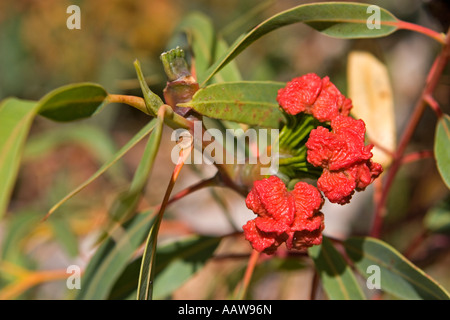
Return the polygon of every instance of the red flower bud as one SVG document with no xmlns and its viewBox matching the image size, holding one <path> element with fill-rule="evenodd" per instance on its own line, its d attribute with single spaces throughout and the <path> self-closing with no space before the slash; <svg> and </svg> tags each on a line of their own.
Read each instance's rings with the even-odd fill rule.
<svg viewBox="0 0 450 320">
<path fill-rule="evenodd" d="M 303 182 L 297 183 L 293 191 L 289 192 L 283 182 L 275 176 L 255 182 L 253 188 L 248 195 L 246 201 L 247 207 L 255 212 L 259 216 L 254 219 L 249 221 L 243 227 L 245 238 L 249 241 L 255 250 L 269 254 L 274 253 L 278 246 L 285 242 L 288 248 L 300 250 L 305 249 L 313 245 L 320 244 L 322 240 L 323 220 L 323 214 L 319 211 L 323 204 L 323 199 L 320 193 L 315 187 Z"/>
<path fill-rule="evenodd" d="M 333 83 L 331 83 L 328 77 L 322 79 L 315 74 L 311 73 L 295 79 L 287 83 L 286 87 L 279 90 L 277 100 L 280 105 L 288 114 L 295 115 L 301 112 L 311 114 L 317 119 L 322 122 L 330 121 L 339 115 L 348 116 L 352 105 L 351 100 L 342 95 Z"/>
<path fill-rule="evenodd" d="M 315 74 L 312 73 L 293 79 L 287 83 L 286 87 L 279 90 L 277 98 L 278 102 L 288 114 L 295 115 L 301 112 L 304 112 L 311 109 L 319 94 L 322 89 L 322 81 L 320 77 Z"/>
<path fill-rule="evenodd" d="M 364 190 L 370 183 L 382 173 L 382 168 L 380 164 L 371 162 L 372 155 L 371 150 L 373 146 L 364 144 L 365 126 L 363 120 L 356 120 L 349 117 L 339 116 L 331 121 L 332 132 L 323 127 L 319 127 L 311 131 L 310 136 L 306 144 L 308 149 L 307 156 L 307 160 L 315 166 L 324 168 L 323 174 L 318 180 L 318 187 L 332 203 L 344 204 L 349 202 L 355 190 L 360 191 Z"/>
</svg>

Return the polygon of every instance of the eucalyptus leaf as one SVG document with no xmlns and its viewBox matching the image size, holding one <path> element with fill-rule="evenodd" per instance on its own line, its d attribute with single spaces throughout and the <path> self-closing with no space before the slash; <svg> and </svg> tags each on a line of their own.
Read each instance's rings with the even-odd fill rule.
<svg viewBox="0 0 450 320">
<path fill-rule="evenodd" d="M 334 247 L 330 240 L 326 237 L 323 237 L 322 245 L 314 246 L 308 249 L 309 255 L 313 260 L 320 277 L 323 287 L 329 298 L 333 300 L 364 300 L 365 297 L 358 283 L 352 270 L 338 251 Z"/>
<path fill-rule="evenodd" d="M 240 36 L 231 46 L 229 50 L 208 69 L 207 75 L 201 86 L 202 88 L 209 80 L 213 76 L 251 44 L 263 36 L 281 27 L 296 23 L 302 22 L 324 34 L 332 37 L 352 39 L 357 38 L 370 38 L 386 36 L 397 30 L 397 18 L 387 11 L 379 7 L 379 26 L 369 28 L 368 24 L 374 13 L 370 10 L 369 5 L 357 3 L 339 2 L 328 2 L 324 3 L 316 3 L 300 5 L 272 16 L 258 25 L 248 32 Z"/>
<path fill-rule="evenodd" d="M 63 218 L 59 217 L 59 218 L 50 220 L 50 223 L 54 237 L 64 248 L 67 254 L 71 257 L 75 257 L 79 254 L 78 247 L 78 239 L 74 233 L 74 231 L 71 226 L 69 221 L 68 221 Z"/>
<path fill-rule="evenodd" d="M 11 98 L 2 102 L 0 106 L 0 218 L 3 216 L 7 208 L 19 169 L 23 148 L 31 126 L 39 106 L 38 103 Z"/>
<path fill-rule="evenodd" d="M 155 127 L 157 123 L 157 119 L 153 119 L 146 125 L 131 139 L 118 151 L 114 155 L 111 159 L 103 164 L 93 175 L 67 195 L 52 207 L 47 214 L 47 218 L 63 204 L 81 191 L 87 186 L 100 176 L 107 170 L 115 163 L 127 152 L 150 133 Z"/>
<path fill-rule="evenodd" d="M 441 176 L 446 185 L 450 190 L 450 116 L 446 114 L 442 117 L 441 117 L 437 125 L 435 137 L 434 152 L 438 169 Z"/>
<path fill-rule="evenodd" d="M 205 15 L 199 12 L 190 13 L 185 19 L 184 18 L 178 27 L 179 30 L 187 35 L 188 41 L 192 51 L 194 58 L 192 61 L 197 81 L 202 82 L 205 76 L 205 73 L 212 62 L 215 43 L 215 34 L 214 27 L 210 19 Z"/>
<path fill-rule="evenodd" d="M 285 86 L 285 83 L 275 82 L 251 81 L 243 81 L 241 82 L 232 82 L 220 84 L 213 84 L 197 91 L 190 102 L 179 104 L 184 107 L 190 107 L 199 113 L 205 116 L 216 119 L 227 120 L 252 125 L 256 125 L 264 127 L 277 128 L 284 119 L 283 115 L 276 100 L 278 90 Z"/>
<path fill-rule="evenodd" d="M 76 298 L 80 300 L 102 300 L 107 298 L 114 285 L 131 260 L 135 252 L 142 243 L 150 228 L 154 221 L 154 216 L 151 210 L 137 215 L 122 225 L 117 225 L 116 228 L 112 229 L 109 236 L 99 247 L 90 261 L 81 280 L 82 286 Z"/>
<path fill-rule="evenodd" d="M 57 121 L 72 121 L 90 117 L 100 109 L 104 104 L 108 94 L 102 86 L 91 83 L 79 83 L 64 86 L 50 92 L 39 101 L 39 114 L 52 120 Z"/>
<path fill-rule="evenodd" d="M 191 235 L 186 237 L 168 242 L 159 246 L 157 256 L 155 270 L 155 274 L 154 299 L 161 299 L 165 298 L 182 285 L 191 277 L 201 270 L 211 257 L 221 240 L 221 237 L 214 237 L 195 235 Z M 138 258 L 130 263 L 119 278 L 111 291 L 109 299 L 134 299 L 136 296 L 136 289 L 138 285 L 138 279 L 142 262 L 142 258 Z"/>
<path fill-rule="evenodd" d="M 0 219 L 7 207 L 17 175 L 22 155 L 23 148 L 30 128 L 37 113 L 56 121 L 70 121 L 88 117 L 94 114 L 104 103 L 107 96 L 106 92 L 101 86 L 90 83 L 80 83 L 61 87 L 52 91 L 45 96 L 38 102 L 34 102 L 11 98 L 4 100 L 0 105 Z"/>
<path fill-rule="evenodd" d="M 221 241 L 220 237 L 199 236 L 195 235 L 169 243 L 158 248 L 156 258 L 154 292 L 154 299 L 160 299 L 165 298 L 187 281 L 191 277 L 201 269 L 212 255 L 215 250 Z"/>
<path fill-rule="evenodd" d="M 426 300 L 446 300 L 450 299 L 448 292 L 428 275 L 408 260 L 392 247 L 386 243 L 380 240 L 368 237 L 352 237 L 344 242 L 345 249 L 349 257 L 353 262 L 360 274 L 366 277 L 373 276 L 379 276 L 379 282 L 382 290 L 402 299 L 413 300 L 423 299 Z M 367 272 L 372 269 L 380 271 L 378 275 L 373 274 L 377 271 Z"/>
</svg>

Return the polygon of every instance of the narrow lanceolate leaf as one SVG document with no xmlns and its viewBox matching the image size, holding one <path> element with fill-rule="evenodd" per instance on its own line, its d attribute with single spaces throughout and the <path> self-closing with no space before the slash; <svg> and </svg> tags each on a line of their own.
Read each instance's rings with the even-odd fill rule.
<svg viewBox="0 0 450 320">
<path fill-rule="evenodd" d="M 57 121 L 72 121 L 90 117 L 100 109 L 104 103 L 106 98 L 108 95 L 104 88 L 99 85 L 91 83 L 79 83 L 61 87 L 50 92 L 39 101 L 39 114 L 52 120 Z"/>
<path fill-rule="evenodd" d="M 36 113 L 38 107 L 37 103 L 10 98 L 4 101 L 0 106 L 0 219 L 6 211 L 18 172 L 23 148 L 30 128 Z"/>
<path fill-rule="evenodd" d="M 217 73 L 215 75 L 212 80 L 214 83 L 229 82 L 242 81 L 242 77 L 240 72 L 235 61 L 232 61 L 229 63 Z M 216 44 L 215 50 L 214 61 L 218 60 L 224 54 L 229 50 L 229 47 L 223 38 L 218 38 Z"/>
<path fill-rule="evenodd" d="M 361 51 L 354 51 L 349 54 L 347 67 L 348 79 L 348 97 L 352 99 L 353 107 L 351 111 L 354 116 L 359 119 L 363 119 L 366 125 L 366 131 L 370 141 L 374 143 L 375 147 L 372 151 L 374 161 L 379 163 L 384 167 L 388 167 L 392 160 L 392 156 L 384 151 L 375 146 L 380 146 L 393 153 L 396 147 L 396 134 L 394 108 L 393 94 L 388 71 L 385 65 L 370 53 Z"/>
<path fill-rule="evenodd" d="M 318 273 L 322 282 L 322 285 L 329 298 L 333 300 L 363 300 L 365 297 L 350 267 L 338 251 L 334 247 L 330 240 L 324 236 L 321 246 L 312 246 L 308 251 L 310 256 L 314 261 Z"/>
<path fill-rule="evenodd" d="M 135 172 L 129 189 L 120 195 L 116 200 L 110 212 L 111 217 L 113 222 L 119 222 L 125 220 L 133 214 L 141 196 L 147 184 L 148 180 L 153 168 L 154 163 L 160 144 L 163 126 L 164 123 L 162 119 L 158 118 L 158 122 L 148 139 L 143 155 Z"/>
<path fill-rule="evenodd" d="M 450 190 L 450 116 L 445 114 L 438 122 L 435 137 L 434 150 L 437 166 L 440 174 L 444 182 Z"/>
<path fill-rule="evenodd" d="M 169 198 L 175 184 L 183 166 L 192 149 L 180 151 L 179 157 L 176 165 L 174 169 L 161 204 L 154 224 L 148 234 L 142 260 L 137 291 L 137 300 L 151 300 L 153 296 L 153 285 L 155 273 L 155 264 L 159 229 L 166 208 L 169 201 Z M 157 117 L 162 121 L 162 117 Z"/>
<path fill-rule="evenodd" d="M 448 300 L 450 297 L 443 287 L 404 257 L 396 250 L 386 243 L 380 240 L 367 237 L 363 238 L 353 237 L 345 241 L 344 245 L 348 255 L 358 270 L 363 276 L 367 277 L 369 282 L 374 286 L 378 280 L 382 290 L 391 294 L 399 298 L 410 300 L 424 299 L 439 300 Z"/>
<path fill-rule="evenodd" d="M 93 175 L 71 192 L 62 199 L 50 209 L 45 218 L 47 218 L 55 211 L 64 203 L 82 190 L 105 172 L 109 168 L 115 163 L 126 153 L 154 129 L 157 123 L 157 119 L 154 119 L 145 126 L 130 140 L 108 161 L 103 164 Z"/>
<path fill-rule="evenodd" d="M 153 215 L 150 211 L 136 215 L 133 219 L 122 225 L 117 225 L 111 232 L 109 238 L 102 243 L 90 261 L 81 280 L 82 285 L 76 299 L 85 300 L 102 300 L 107 298 L 114 285 L 131 260 L 135 252 L 142 243 L 149 229 L 154 221 Z"/>
<path fill-rule="evenodd" d="M 211 258 L 221 239 L 220 237 L 211 237 L 205 236 L 194 235 L 164 244 L 158 247 L 157 258 L 155 268 L 155 274 L 154 299 L 162 299 L 167 297 L 203 268 L 207 261 Z M 108 298 L 114 300 L 116 299 L 135 298 L 140 268 L 142 260 L 140 257 L 129 264 L 115 284 Z"/>
<path fill-rule="evenodd" d="M 220 243 L 221 238 L 202 236 L 192 236 L 187 238 L 168 244 L 158 249 L 156 260 L 155 273 L 154 296 L 155 299 L 165 298 L 171 294 L 174 290 L 178 288 L 203 267 Z"/>
<path fill-rule="evenodd" d="M 192 66 L 196 76 L 197 82 L 202 82 L 204 79 L 206 71 L 212 62 L 215 42 L 215 34 L 213 25 L 210 19 L 206 16 L 198 12 L 192 13 L 182 20 L 177 29 L 186 34 L 193 54 Z"/>
<path fill-rule="evenodd" d="M 191 107 L 199 113 L 208 117 L 216 119 L 226 120 L 253 125 L 258 125 L 264 127 L 279 128 L 280 122 L 284 120 L 283 115 L 276 100 L 277 94 L 279 89 L 285 86 L 285 83 L 276 82 L 244 81 L 242 82 L 237 82 L 218 84 L 214 84 L 197 91 L 190 102 L 181 105 L 185 107 Z"/>
<path fill-rule="evenodd" d="M 14 98 L 10 98 L 3 101 L 0 106 L 0 218 L 6 209 L 15 181 L 19 167 L 23 147 L 32 123 L 37 113 L 56 121 L 71 121 L 91 116 L 101 107 L 107 95 L 106 91 L 101 87 L 97 85 L 89 83 L 82 83 L 62 87 L 54 90 L 46 95 L 38 102 L 25 101 Z"/>
<path fill-rule="evenodd" d="M 370 38 L 386 36 L 392 33 L 399 28 L 395 24 L 399 21 L 393 15 L 384 9 L 377 7 L 375 12 L 366 4 L 338 2 L 331 2 L 329 3 L 318 3 L 301 5 L 277 14 L 271 17 L 258 25 L 247 33 L 242 35 L 233 43 L 228 51 L 212 66 L 208 69 L 207 76 L 201 86 L 207 83 L 210 78 L 252 43 L 266 34 L 281 27 L 296 23 L 302 22 L 308 25 L 322 33 L 332 37 L 341 38 Z M 379 22 L 377 25 L 371 24 Z"/>
</svg>

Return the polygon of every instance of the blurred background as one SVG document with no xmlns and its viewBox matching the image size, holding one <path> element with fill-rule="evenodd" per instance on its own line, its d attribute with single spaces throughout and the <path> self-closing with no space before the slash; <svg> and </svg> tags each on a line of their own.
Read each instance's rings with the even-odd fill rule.
<svg viewBox="0 0 450 320">
<path fill-rule="evenodd" d="M 141 95 L 133 64 L 136 58 L 140 60 L 150 88 L 160 95 L 167 82 L 158 56 L 169 48 L 176 26 L 189 12 L 198 11 L 211 18 L 217 30 L 230 44 L 242 33 L 269 17 L 288 8 L 312 1 L 268 0 L 191 0 L 106 0 L 86 1 L 44 0 L 8 0 L 0 2 L 0 99 L 12 96 L 36 101 L 53 89 L 66 84 L 78 82 L 93 82 L 101 84 L 110 93 Z M 125 105 L 110 105 L 98 116 L 75 123 L 61 124 L 38 117 L 33 124 L 25 150 L 22 165 L 6 218 L 0 222 L 0 260 L 11 268 L 0 268 L 0 297 L 30 299 L 70 299 L 74 293 L 66 289 L 63 280 L 42 283 L 8 296 L 2 296 L 2 291 L 14 277 L 10 269 L 41 270 L 62 270 L 72 263 L 85 267 L 94 248 L 93 244 L 108 216 L 108 209 L 117 195 L 126 189 L 139 161 L 145 144 L 141 142 L 103 176 L 62 207 L 44 224 L 38 222 L 52 205 L 94 173 L 110 156 L 130 139 L 149 119 L 146 115 Z M 347 89 L 347 55 L 354 49 L 370 51 L 387 65 L 394 95 L 396 132 L 401 132 L 420 93 L 433 60 L 440 48 L 439 44 L 425 36 L 408 31 L 399 31 L 385 38 L 369 40 L 343 40 L 328 38 L 305 25 L 297 24 L 276 31 L 260 39 L 243 52 L 236 60 L 244 80 L 265 80 L 288 81 L 292 78 L 310 72 L 329 77 L 344 94 Z M 425 159 L 404 167 L 397 178 L 391 195 L 383 238 L 399 250 L 404 251 L 414 238 L 422 232 L 422 222 L 425 215 L 435 204 L 448 198 L 449 192 L 441 180 L 432 159 Z M 197 232 L 203 234 L 227 234 L 237 229 L 254 216 L 245 206 L 244 199 L 230 190 L 200 191 L 169 207 L 161 232 L 162 241 L 176 235 Z M 307 261 L 285 261 L 273 259 L 264 262 L 255 274 L 251 295 L 254 299 L 308 299 L 312 272 Z M 241 276 L 248 259 L 218 259 L 209 263 L 205 269 L 176 292 L 171 298 L 186 299 L 226 298 Z M 371 222 L 373 189 L 369 188 L 366 192 L 356 195 L 348 207 L 325 204 L 326 227 L 325 234 L 339 238 L 368 232 Z M 400 19 L 422 25 L 440 32 L 446 32 L 450 22 L 450 9 L 447 1 L 427 0 L 367 1 L 387 9 Z M 413 261 L 446 287 L 450 288 L 448 236 L 440 234 L 427 239 L 412 256 Z M 165 130 L 155 169 L 149 181 L 141 208 L 160 204 L 172 171 L 170 152 L 174 144 L 170 139 L 171 130 Z M 432 148 L 436 118 L 433 112 L 427 110 L 410 146 L 411 150 L 428 150 Z M 181 190 L 199 179 L 213 175 L 216 169 L 205 165 L 197 167 L 186 166 L 174 191 Z M 436 98 L 445 112 L 450 114 L 449 75 L 446 71 L 436 91 Z M 69 30 L 66 26 L 67 6 L 75 4 L 81 7 L 81 30 Z M 221 245 L 219 251 L 245 254 L 249 252 L 248 242 L 233 238 Z"/>
</svg>

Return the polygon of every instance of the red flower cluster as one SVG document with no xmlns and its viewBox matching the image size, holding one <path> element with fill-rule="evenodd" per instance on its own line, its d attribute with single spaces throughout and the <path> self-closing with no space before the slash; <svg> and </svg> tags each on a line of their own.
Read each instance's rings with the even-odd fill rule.
<svg viewBox="0 0 450 320">
<path fill-rule="evenodd" d="M 371 161 L 372 155 L 371 151 L 373 145 L 364 146 L 365 123 L 361 120 L 356 120 L 350 117 L 343 116 L 339 116 L 331 121 L 332 132 L 322 126 L 312 130 L 306 145 L 308 149 L 307 156 L 307 161 L 315 166 L 324 168 L 323 174 L 318 180 L 318 187 L 332 203 L 345 204 L 349 202 L 355 190 L 358 191 L 364 190 L 370 183 L 382 173 L 382 168 L 380 164 Z"/>
<path fill-rule="evenodd" d="M 271 254 L 285 241 L 288 249 L 293 249 L 302 250 L 322 242 L 322 231 L 324 227 L 324 218 L 320 210 L 323 204 L 323 199 L 321 194 L 315 187 L 304 182 L 297 183 L 292 191 L 288 191 L 284 183 L 276 176 L 271 177 L 255 182 L 253 187 L 246 199 L 246 206 L 259 216 L 254 219 L 249 221 L 243 226 L 245 237 L 251 244 L 254 249 L 260 252 Z"/>
<path fill-rule="evenodd" d="M 318 180 L 318 187 L 332 203 L 345 204 L 349 202 L 354 192 L 363 190 L 376 178 L 381 174 L 382 168 L 380 164 L 371 162 L 372 155 L 371 151 L 372 145 L 364 146 L 365 125 L 362 120 L 353 120 L 349 115 L 352 104 L 351 100 L 342 95 L 339 91 L 330 81 L 328 77 L 322 79 L 314 74 L 309 74 L 294 79 L 284 88 L 279 90 L 277 100 L 283 109 L 292 116 L 302 112 L 311 114 L 321 122 L 330 122 L 332 130 L 331 132 L 323 126 L 312 130 L 306 145 L 308 149 L 307 156 L 307 161 L 313 165 L 324 169 L 323 173 Z"/>
<path fill-rule="evenodd" d="M 294 79 L 287 83 L 286 87 L 279 90 L 277 100 L 286 113 L 293 115 L 303 112 L 311 114 L 317 119 L 322 122 L 330 121 L 339 115 L 348 116 L 352 105 L 351 100 L 342 95 L 333 83 L 331 83 L 328 77 L 322 79 L 315 74 L 311 73 Z"/>
</svg>

